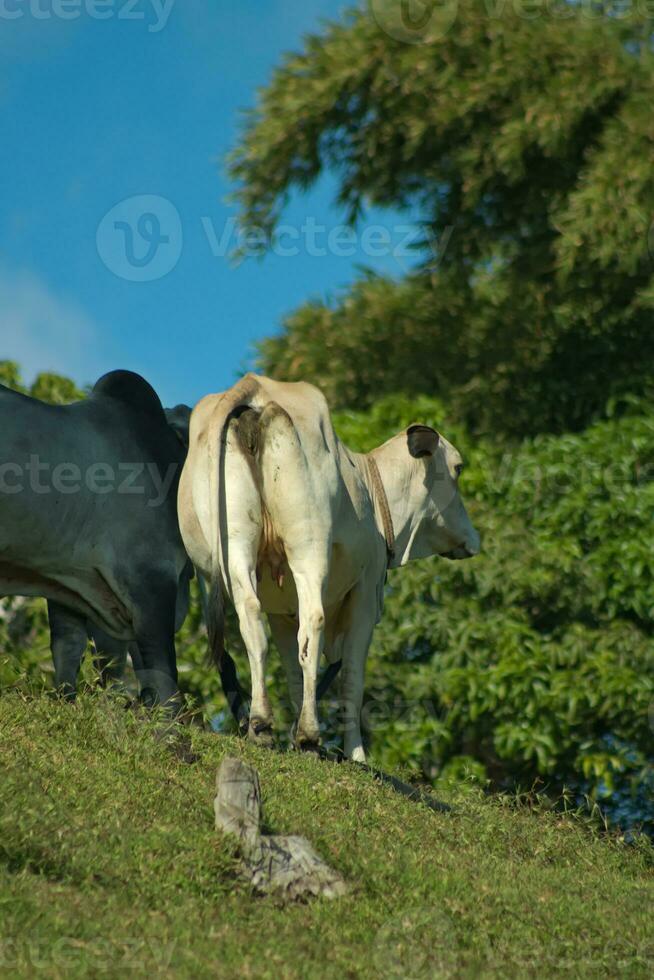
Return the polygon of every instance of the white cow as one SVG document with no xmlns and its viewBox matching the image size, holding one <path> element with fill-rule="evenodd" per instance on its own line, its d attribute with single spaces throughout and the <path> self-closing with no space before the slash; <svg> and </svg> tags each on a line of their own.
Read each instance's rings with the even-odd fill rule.
<svg viewBox="0 0 654 980">
<path fill-rule="evenodd" d="M 457 488 L 462 461 L 457 450 L 434 430 L 424 425 L 413 425 L 368 454 L 352 453 L 335 435 L 326 401 L 319 390 L 306 383 L 284 383 L 249 374 L 226 393 L 206 396 L 196 407 L 191 418 L 189 452 L 180 483 L 178 501 L 181 533 L 191 560 L 211 583 L 212 602 L 219 605 L 222 587 L 234 603 L 251 670 L 252 692 L 249 733 L 253 739 L 271 740 L 273 720 L 265 684 L 267 645 L 263 614 L 267 613 L 274 639 L 282 655 L 294 704 L 301 707 L 296 736 L 297 745 L 308 748 L 319 742 L 315 681 L 322 651 L 331 663 L 341 659 L 346 754 L 357 761 L 365 761 L 360 724 L 365 664 L 373 630 L 381 615 L 386 570 L 432 554 L 459 559 L 479 554 L 480 538 L 469 519 Z M 214 644 L 221 646 L 220 632 L 214 628 Z"/>
</svg>

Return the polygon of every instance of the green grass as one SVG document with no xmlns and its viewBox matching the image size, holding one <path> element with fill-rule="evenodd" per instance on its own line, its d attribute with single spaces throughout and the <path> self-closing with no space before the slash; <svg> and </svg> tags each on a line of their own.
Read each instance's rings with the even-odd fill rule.
<svg viewBox="0 0 654 980">
<path fill-rule="evenodd" d="M 189 765 L 155 737 L 155 723 L 104 696 L 82 696 L 74 707 L 44 696 L 30 698 L 13 692 L 0 698 L 0 975 L 61 977 L 112 976 L 293 978 L 487 976 L 651 976 L 654 969 L 654 856 L 650 845 L 601 837 L 580 820 L 465 793 L 450 814 L 436 814 L 375 783 L 366 773 L 306 756 L 256 750 L 244 742 L 188 728 L 198 760 Z M 213 830 L 214 778 L 220 759 L 228 752 L 244 756 L 259 768 L 268 830 L 304 833 L 353 886 L 347 898 L 285 907 L 251 895 L 239 874 L 238 857 L 231 842 Z"/>
</svg>

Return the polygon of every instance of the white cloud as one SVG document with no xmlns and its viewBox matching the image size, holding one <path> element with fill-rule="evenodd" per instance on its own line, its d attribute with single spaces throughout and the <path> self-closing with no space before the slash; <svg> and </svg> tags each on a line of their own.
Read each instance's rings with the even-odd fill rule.
<svg viewBox="0 0 654 980">
<path fill-rule="evenodd" d="M 21 271 L 12 275 L 8 270 L 0 268 L 0 360 L 13 360 L 19 363 L 24 379 L 29 382 L 39 371 L 53 371 L 71 378 L 79 385 L 91 383 L 106 370 L 107 350 L 100 327 L 74 302 L 56 295 L 42 280 L 29 271 Z"/>
</svg>

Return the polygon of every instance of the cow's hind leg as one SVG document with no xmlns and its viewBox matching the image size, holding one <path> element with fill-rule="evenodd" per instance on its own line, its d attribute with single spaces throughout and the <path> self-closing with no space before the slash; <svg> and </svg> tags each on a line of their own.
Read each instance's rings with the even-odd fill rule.
<svg viewBox="0 0 654 980">
<path fill-rule="evenodd" d="M 268 646 L 261 604 L 257 594 L 256 570 L 263 523 L 260 493 L 255 476 L 253 458 L 244 445 L 241 436 L 241 423 L 234 419 L 228 428 L 224 475 L 225 485 L 225 509 L 220 528 L 223 545 L 223 563 L 227 565 L 224 577 L 239 620 L 239 627 L 249 660 L 252 693 L 248 731 L 249 739 L 271 746 L 273 740 L 273 717 L 265 685 L 265 670 Z"/>
<path fill-rule="evenodd" d="M 314 748 L 319 742 L 319 728 L 316 700 L 316 685 L 318 666 L 324 643 L 325 622 L 324 605 L 331 548 L 329 500 L 324 498 L 327 490 L 321 483 L 320 476 L 312 476 L 291 418 L 283 408 L 271 401 L 262 412 L 260 424 L 261 432 L 260 462 L 265 502 L 276 530 L 281 537 L 297 591 L 299 626 L 297 636 L 299 661 L 303 677 L 303 697 L 296 737 L 297 745 L 302 748 Z"/>
<path fill-rule="evenodd" d="M 324 645 L 325 621 L 323 597 L 327 579 L 327 566 L 326 555 L 320 561 L 319 548 L 318 553 L 313 555 L 310 560 L 298 562 L 289 556 L 289 562 L 295 581 L 298 597 L 299 626 L 298 631 L 298 655 L 303 677 L 303 697 L 295 741 L 300 749 L 314 749 L 320 742 L 319 723 L 316 696 L 318 668 Z"/>
<path fill-rule="evenodd" d="M 295 741 L 299 749 L 314 749 L 319 745 L 320 737 L 316 698 L 317 672 L 324 645 L 324 624 L 323 593 L 326 582 L 326 561 L 320 562 L 315 553 L 310 560 L 292 560 L 289 555 L 289 565 L 294 576 L 298 597 L 298 611 L 299 627 L 288 617 L 280 616 L 270 617 L 271 627 L 285 667 L 292 702 L 299 715 Z"/>
<path fill-rule="evenodd" d="M 265 672 L 268 646 L 262 609 L 256 590 L 256 569 L 247 562 L 241 563 L 237 561 L 230 568 L 232 596 L 239 621 L 241 635 L 247 651 L 251 674 L 252 694 L 248 732 L 249 738 L 266 745 L 273 745 L 273 717 L 265 685 Z"/>
<path fill-rule="evenodd" d="M 54 601 L 48 601 L 48 615 L 51 638 L 51 649 L 55 671 L 55 687 L 65 697 L 71 700 L 75 697 L 79 670 L 87 645 L 88 638 L 86 621 L 83 616 Z"/>
</svg>

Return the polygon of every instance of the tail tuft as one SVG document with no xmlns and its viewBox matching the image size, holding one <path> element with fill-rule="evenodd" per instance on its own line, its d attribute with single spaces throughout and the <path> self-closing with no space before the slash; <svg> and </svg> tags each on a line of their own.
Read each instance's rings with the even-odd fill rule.
<svg viewBox="0 0 654 980">
<path fill-rule="evenodd" d="M 212 582 L 207 607 L 207 627 L 209 643 L 207 655 L 207 666 L 216 666 L 220 671 L 222 667 L 225 650 L 224 643 L 225 632 L 223 596 L 219 576 L 215 575 Z"/>
</svg>

